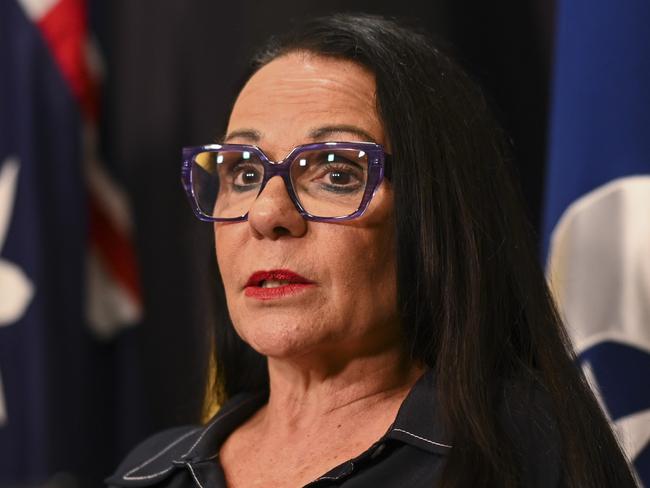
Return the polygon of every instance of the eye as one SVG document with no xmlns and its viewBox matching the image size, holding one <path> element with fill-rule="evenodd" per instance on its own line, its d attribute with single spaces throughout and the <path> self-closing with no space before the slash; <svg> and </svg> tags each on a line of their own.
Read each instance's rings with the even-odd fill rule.
<svg viewBox="0 0 650 488">
<path fill-rule="evenodd" d="M 312 183 L 318 186 L 313 191 L 329 193 L 346 194 L 356 193 L 362 190 L 364 186 L 365 178 L 362 169 L 352 162 L 344 163 L 340 161 L 336 163 L 329 163 L 322 165 L 314 176 Z"/>
<path fill-rule="evenodd" d="M 262 182 L 263 173 L 261 169 L 253 165 L 247 164 L 237 164 L 232 171 L 232 183 L 235 190 L 240 191 L 245 191 L 257 186 Z"/>
<path fill-rule="evenodd" d="M 298 156 L 292 168 L 291 178 L 297 192 L 304 197 L 308 195 L 313 198 L 322 198 L 329 199 L 335 196 L 351 195 L 358 195 L 363 192 L 367 178 L 367 159 L 359 150 L 341 149 L 329 149 L 307 152 Z"/>
<path fill-rule="evenodd" d="M 364 180 L 364 172 L 362 167 L 359 163 L 348 158 L 346 153 L 342 153 L 326 152 L 321 155 L 320 159 L 320 173 L 319 178 L 321 183 L 328 189 L 334 191 L 352 191 L 357 190 Z"/>
<path fill-rule="evenodd" d="M 345 169 L 332 169 L 326 174 L 326 178 L 330 184 L 335 185 L 349 185 L 354 182 L 354 175 L 350 172 Z"/>
</svg>

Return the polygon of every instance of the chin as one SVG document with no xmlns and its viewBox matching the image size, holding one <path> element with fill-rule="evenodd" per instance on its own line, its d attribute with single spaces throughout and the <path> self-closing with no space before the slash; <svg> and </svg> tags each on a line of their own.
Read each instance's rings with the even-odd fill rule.
<svg viewBox="0 0 650 488">
<path fill-rule="evenodd" d="M 291 317 L 276 317 L 258 318 L 254 320 L 242 322 L 233 322 L 235 329 L 242 339 L 259 353 L 267 357 L 280 358 L 289 358 L 301 356 L 316 348 L 326 342 L 329 334 L 325 334 L 315 326 L 314 320 L 301 320 L 295 316 Z"/>
<path fill-rule="evenodd" d="M 268 356 L 275 357 L 279 356 L 283 357 L 292 355 L 303 349 L 305 343 L 310 335 L 308 330 L 301 326 L 300 321 L 276 319 L 266 320 L 257 319 L 249 322 L 245 325 L 235 325 L 235 329 L 242 339 L 258 352 L 263 355 Z"/>
</svg>

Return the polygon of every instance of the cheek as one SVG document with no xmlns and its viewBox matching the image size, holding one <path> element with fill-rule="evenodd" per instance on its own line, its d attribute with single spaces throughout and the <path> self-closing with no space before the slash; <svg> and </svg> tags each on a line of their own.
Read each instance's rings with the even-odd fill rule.
<svg viewBox="0 0 650 488">
<path fill-rule="evenodd" d="M 352 316 L 361 321 L 367 320 L 383 322 L 387 319 L 392 321 L 396 319 L 397 309 L 396 268 L 395 247 L 392 233 L 383 231 L 364 233 L 352 239 L 339 240 L 335 254 L 341 256 L 336 266 L 332 267 L 333 303 L 341 305 L 341 312 Z M 348 245 L 341 245 L 346 241 Z"/>
<path fill-rule="evenodd" d="M 351 267 L 365 286 L 380 292 L 380 295 L 386 296 L 393 292 L 396 286 L 396 254 L 395 233 L 392 206 L 392 196 L 384 188 L 376 195 L 373 203 L 378 203 L 377 207 L 369 209 L 371 212 L 363 227 L 358 230 L 363 234 L 358 238 L 351 242 L 349 248 L 354 250 Z"/>
<path fill-rule="evenodd" d="M 247 342 L 246 331 L 242 330 L 238 326 L 245 317 L 244 310 L 243 297 L 239 291 L 241 278 L 236 271 L 243 268 L 241 260 L 245 258 L 246 253 L 238 252 L 242 247 L 242 240 L 238 235 L 237 229 L 233 229 L 221 224 L 215 224 L 215 249 L 217 262 L 221 279 L 225 293 L 227 309 L 229 315 L 237 333 Z"/>
<path fill-rule="evenodd" d="M 217 262 L 226 293 L 234 285 L 237 266 L 241 266 L 241 260 L 244 256 L 238 255 L 237 250 L 242 248 L 243 239 L 241 235 L 241 229 L 232 224 L 214 224 L 215 249 Z"/>
</svg>

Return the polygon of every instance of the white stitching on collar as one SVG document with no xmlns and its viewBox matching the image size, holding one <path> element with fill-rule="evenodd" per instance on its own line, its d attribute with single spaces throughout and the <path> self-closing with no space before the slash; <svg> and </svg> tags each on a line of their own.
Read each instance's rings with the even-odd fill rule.
<svg viewBox="0 0 650 488">
<path fill-rule="evenodd" d="M 188 456 L 191 451 L 195 448 L 205 435 L 217 422 L 228 416 L 236 411 L 241 407 L 246 404 L 258 398 L 256 395 L 240 403 L 230 410 L 224 413 L 217 416 L 210 425 L 205 428 L 200 436 L 188 450 L 188 451 L 183 454 L 180 459 L 183 459 Z"/>
<path fill-rule="evenodd" d="M 192 466 L 188 461 L 185 465 L 188 467 L 194 480 L 198 486 L 199 488 L 203 488 L 203 486 L 198 479 Z"/>
<path fill-rule="evenodd" d="M 186 438 L 200 430 L 200 427 L 184 434 L 175 440 L 153 456 L 148 459 L 136 467 L 132 469 L 123 475 L 123 480 L 130 480 L 149 479 L 158 476 L 167 472 L 173 468 L 169 467 L 164 470 L 154 474 L 141 476 L 131 476 L 131 474 L 137 471 L 146 466 L 180 442 Z"/>
<path fill-rule="evenodd" d="M 149 464 L 180 442 L 191 435 L 202 429 L 200 426 L 183 435 L 175 440 L 170 444 L 153 456 L 145 461 L 141 464 L 124 474 L 122 478 L 125 480 L 139 480 L 155 478 L 164 474 L 171 470 L 173 466 L 168 467 L 158 472 L 147 475 L 137 476 L 130 476 L 135 472 Z M 237 405 L 230 410 L 217 416 L 212 422 L 212 423 L 203 429 L 203 431 L 199 437 L 189 449 L 182 455 L 180 459 L 184 459 L 198 444 L 208 431 L 221 420 L 237 410 L 242 406 L 257 398 L 257 396 L 254 396 Z"/>
<path fill-rule="evenodd" d="M 172 466 L 168 467 L 163 470 L 149 475 L 135 476 L 128 476 L 128 474 L 132 472 L 133 471 L 131 471 L 123 476 L 123 480 L 134 481 L 154 478 L 164 474 L 169 471 L 174 467 Z"/>
<path fill-rule="evenodd" d="M 349 461 L 349 466 L 346 466 L 346 471 L 337 476 L 330 476 L 324 475 L 316 479 L 315 481 L 324 480 L 338 480 L 342 477 L 348 475 L 354 471 L 354 463 L 351 461 Z"/>
<path fill-rule="evenodd" d="M 430 440 L 407 431 L 399 428 L 394 428 L 393 431 L 400 432 L 407 434 L 413 437 L 431 444 L 437 446 L 451 449 L 453 447 L 450 445 Z"/>
</svg>

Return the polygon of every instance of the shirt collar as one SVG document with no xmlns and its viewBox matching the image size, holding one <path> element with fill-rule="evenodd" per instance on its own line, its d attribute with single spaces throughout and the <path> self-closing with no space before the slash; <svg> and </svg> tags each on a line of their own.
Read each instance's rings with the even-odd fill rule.
<svg viewBox="0 0 650 488">
<path fill-rule="evenodd" d="M 225 404 L 219 411 L 206 425 L 201 431 L 193 445 L 187 453 L 185 459 L 191 462 L 204 460 L 214 458 L 218 453 L 220 447 L 228 436 L 239 426 L 244 422 L 268 400 L 268 392 L 260 392 L 255 394 L 241 394 L 234 397 Z"/>
<path fill-rule="evenodd" d="M 130 463 L 128 459 L 108 481 L 118 486 L 150 486 L 169 476 L 177 468 L 214 459 L 218 454 L 220 447 L 228 436 L 268 400 L 268 392 L 261 392 L 254 394 L 240 394 L 227 401 L 217 414 L 203 427 L 182 430 L 173 434 L 169 433 L 165 442 L 157 444 L 156 448 L 147 452 L 144 462 L 141 457 Z M 404 443 L 435 454 L 447 454 L 452 447 L 443 433 L 442 425 L 437 414 L 439 409 L 436 396 L 434 372 L 429 368 L 417 381 L 401 405 L 395 420 L 384 436 L 373 445 L 370 450 L 375 450 L 388 440 Z M 340 474 L 333 471 L 346 469 L 345 463 L 328 473 L 326 477 Z"/>
<path fill-rule="evenodd" d="M 167 430 L 148 439 L 133 450 L 112 476 L 105 480 L 108 485 L 123 487 L 138 487 L 153 486 L 172 475 L 177 470 L 214 458 L 218 454 L 219 448 L 229 434 L 233 431 L 257 410 L 266 401 L 267 393 L 239 394 L 228 400 L 214 417 L 204 427 L 183 427 Z"/>
<path fill-rule="evenodd" d="M 403 402 L 396 417 L 395 421 L 384 437 L 388 439 L 394 439 L 437 454 L 447 454 L 452 446 L 444 431 L 440 417 L 440 408 L 438 403 L 434 371 L 428 368 L 413 387 Z"/>
<path fill-rule="evenodd" d="M 439 413 L 434 371 L 429 367 L 414 385 L 400 407 L 394 422 L 380 441 L 387 439 L 394 439 L 437 454 L 447 454 L 452 446 L 443 429 Z M 224 406 L 203 429 L 193 448 L 189 451 L 186 459 L 203 460 L 214 457 L 219 448 L 228 436 L 233 431 L 264 404 L 268 398 L 268 392 L 253 394 L 241 394 L 227 402 Z"/>
</svg>

